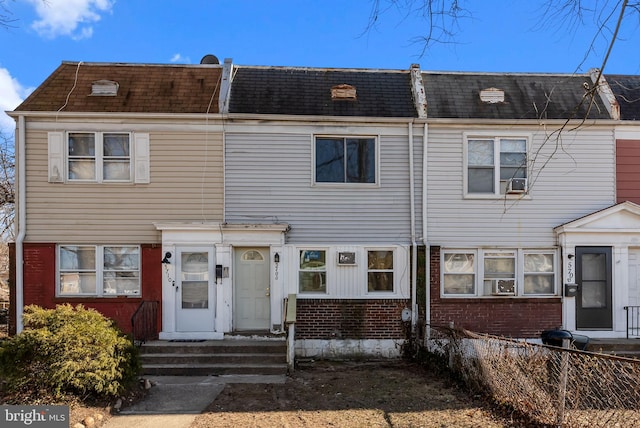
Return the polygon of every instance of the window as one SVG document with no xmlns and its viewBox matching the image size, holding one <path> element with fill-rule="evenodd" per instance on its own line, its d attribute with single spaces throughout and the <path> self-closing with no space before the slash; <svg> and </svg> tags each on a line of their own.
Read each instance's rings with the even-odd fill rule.
<svg viewBox="0 0 640 428">
<path fill-rule="evenodd" d="M 376 183 L 376 146 L 374 138 L 365 138 L 317 137 L 315 143 L 315 183 Z"/>
<path fill-rule="evenodd" d="M 511 189 L 517 189 L 518 193 L 526 191 L 527 169 L 527 138 L 486 138 L 467 138 L 467 174 L 466 181 L 468 194 L 490 194 L 497 195 L 510 193 L 510 183 L 512 184 Z M 513 186 L 514 179 L 517 179 L 517 185 Z"/>
<path fill-rule="evenodd" d="M 65 245 L 59 247 L 59 282 L 58 295 L 63 296 L 140 296 L 140 251 L 138 246 L 113 246 Z"/>
<path fill-rule="evenodd" d="M 393 263 L 393 256 L 394 254 L 392 250 L 371 250 L 367 252 L 368 265 L 367 272 L 367 276 L 368 292 L 394 292 Z"/>
<path fill-rule="evenodd" d="M 131 162 L 130 135 L 126 133 L 104 133 L 98 132 L 94 133 L 72 132 L 68 134 L 68 180 L 73 181 L 121 181 L 128 182 L 131 178 Z"/>
<path fill-rule="evenodd" d="M 555 268 L 556 264 L 556 252 L 552 250 L 497 250 L 493 249 L 465 250 L 447 250 L 442 251 L 441 258 L 441 290 L 444 297 L 505 296 L 555 296 L 557 277 Z"/>
<path fill-rule="evenodd" d="M 300 293 L 326 293 L 326 250 L 301 250 L 300 253 L 299 276 L 299 287 Z"/>
</svg>

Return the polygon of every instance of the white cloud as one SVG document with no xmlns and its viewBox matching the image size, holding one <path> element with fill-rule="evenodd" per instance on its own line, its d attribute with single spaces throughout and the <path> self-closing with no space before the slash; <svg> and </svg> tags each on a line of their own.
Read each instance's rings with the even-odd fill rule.
<svg viewBox="0 0 640 428">
<path fill-rule="evenodd" d="M 184 57 L 179 53 L 175 53 L 170 60 L 171 63 L 190 64 L 190 58 L 188 57 Z"/>
<path fill-rule="evenodd" d="M 40 35 L 52 38 L 59 36 L 69 36 L 74 39 L 90 38 L 93 33 L 93 29 L 92 24 L 100 20 L 102 14 L 110 12 L 113 6 L 115 0 L 28 0 L 35 8 L 40 19 L 34 22 L 32 26 Z"/>
<path fill-rule="evenodd" d="M 0 68 L 0 131 L 6 134 L 12 134 L 15 128 L 15 121 L 3 112 L 13 110 L 23 101 L 23 97 L 30 91 L 22 87 L 17 80 L 12 77 L 7 69 L 3 68 Z"/>
</svg>

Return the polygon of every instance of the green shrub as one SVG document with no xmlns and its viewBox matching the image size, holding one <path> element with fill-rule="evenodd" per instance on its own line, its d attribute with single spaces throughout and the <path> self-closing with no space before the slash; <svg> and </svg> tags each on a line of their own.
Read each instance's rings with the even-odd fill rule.
<svg viewBox="0 0 640 428">
<path fill-rule="evenodd" d="M 83 396 L 112 396 L 120 393 L 135 381 L 139 370 L 138 352 L 132 342 L 115 327 L 112 321 L 92 309 L 86 309 L 81 305 L 73 307 L 67 303 L 52 309 L 44 309 L 37 306 L 26 306 L 24 312 L 24 331 L 7 341 L 0 347 L 0 375 L 7 383 L 8 390 L 21 390 L 28 389 L 36 391 L 45 390 L 56 396 L 68 394 Z"/>
</svg>

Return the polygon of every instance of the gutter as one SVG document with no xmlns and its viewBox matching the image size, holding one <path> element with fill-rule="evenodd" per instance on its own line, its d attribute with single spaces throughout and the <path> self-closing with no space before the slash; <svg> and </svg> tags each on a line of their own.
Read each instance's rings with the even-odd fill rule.
<svg viewBox="0 0 640 428">
<path fill-rule="evenodd" d="M 17 151 L 18 165 L 17 163 L 18 173 L 17 187 L 18 195 L 18 203 L 17 207 L 18 211 L 18 233 L 16 239 L 16 261 L 15 265 L 16 273 L 16 286 L 15 290 L 16 294 L 16 334 L 23 330 L 24 283 L 24 263 L 23 244 L 26 233 L 26 196 L 25 143 L 25 132 L 26 128 L 24 114 L 18 117 L 18 132 Z"/>
<path fill-rule="evenodd" d="M 409 121 L 408 126 L 409 150 L 410 199 L 410 220 L 412 253 L 411 268 L 411 328 L 412 334 L 415 334 L 418 309 L 417 302 L 417 244 L 415 234 L 415 188 L 414 165 L 413 123 Z"/>
<path fill-rule="evenodd" d="M 430 283 L 430 246 L 428 242 L 428 226 L 427 222 L 428 218 L 427 213 L 427 197 L 428 193 L 427 190 L 428 184 L 427 180 L 428 164 L 428 124 L 424 122 L 423 141 L 423 164 L 422 171 L 423 175 L 422 180 L 423 185 L 422 204 L 422 212 L 423 242 L 425 246 L 425 307 L 425 341 L 430 339 L 430 331 L 431 315 L 430 304 L 431 300 Z"/>
</svg>

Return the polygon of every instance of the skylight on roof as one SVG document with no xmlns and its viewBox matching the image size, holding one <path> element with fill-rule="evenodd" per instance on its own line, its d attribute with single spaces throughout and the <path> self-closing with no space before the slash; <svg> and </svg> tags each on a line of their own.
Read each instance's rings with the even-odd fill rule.
<svg viewBox="0 0 640 428">
<path fill-rule="evenodd" d="M 500 103 L 504 102 L 505 96 L 504 91 L 495 87 L 491 87 L 480 91 L 480 97 L 481 101 L 487 103 L 491 104 L 496 103 Z"/>
<path fill-rule="evenodd" d="M 119 86 L 118 82 L 113 81 L 109 80 L 100 80 L 92 83 L 92 88 L 91 95 L 104 96 L 116 96 L 118 91 Z"/>
</svg>

